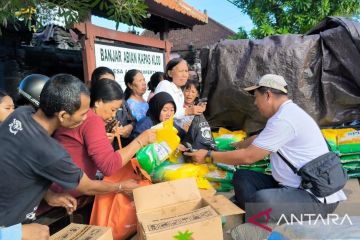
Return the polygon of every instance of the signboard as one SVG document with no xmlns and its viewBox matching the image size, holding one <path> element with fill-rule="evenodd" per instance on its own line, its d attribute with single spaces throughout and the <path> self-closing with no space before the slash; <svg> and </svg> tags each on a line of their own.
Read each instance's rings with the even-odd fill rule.
<svg viewBox="0 0 360 240">
<path fill-rule="evenodd" d="M 124 91 L 126 87 L 124 80 L 125 73 L 129 70 L 134 69 L 140 70 L 143 74 L 147 83 L 150 79 L 151 75 L 156 72 L 164 72 L 164 52 L 159 51 L 147 50 L 136 49 L 113 44 L 107 44 L 96 42 L 95 45 L 95 53 L 96 67 L 104 66 L 112 69 L 115 74 L 116 81 L 120 84 Z M 145 101 L 147 99 L 148 91 L 144 96 Z"/>
</svg>

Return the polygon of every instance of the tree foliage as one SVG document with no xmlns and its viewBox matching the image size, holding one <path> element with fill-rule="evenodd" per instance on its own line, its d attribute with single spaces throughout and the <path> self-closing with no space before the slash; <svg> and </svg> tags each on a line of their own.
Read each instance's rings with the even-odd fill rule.
<svg viewBox="0 0 360 240">
<path fill-rule="evenodd" d="M 233 40 L 242 39 L 248 39 L 249 37 L 247 32 L 243 27 L 239 27 L 238 30 L 238 31 L 236 34 L 229 36 L 228 40 L 229 39 Z"/>
<path fill-rule="evenodd" d="M 257 38 L 261 38 L 275 34 L 298 33 L 304 33 L 306 32 L 316 25 L 327 16 L 346 16 L 351 17 L 360 14 L 360 4 L 359 0 L 260 0 L 228 0 L 243 11 L 245 14 L 249 15 L 255 26 L 250 33 L 251 36 Z"/>
<path fill-rule="evenodd" d="M 57 17 L 64 17 L 66 26 L 70 26 L 83 20 L 88 16 L 92 9 L 96 8 L 105 13 L 108 18 L 116 22 L 116 27 L 118 27 L 119 23 L 123 23 L 131 25 L 140 26 L 141 20 L 146 17 L 146 11 L 147 7 L 143 0 L 6 0 L 0 7 L 0 25 L 5 27 L 9 24 L 13 24 L 15 29 L 19 23 L 18 19 L 30 29 L 28 30 L 34 30 L 41 27 L 44 19 L 49 20 L 54 19 Z M 46 10 L 49 11 L 57 8 L 58 15 L 46 14 Z M 42 14 L 39 14 L 39 9 L 42 9 Z"/>
</svg>

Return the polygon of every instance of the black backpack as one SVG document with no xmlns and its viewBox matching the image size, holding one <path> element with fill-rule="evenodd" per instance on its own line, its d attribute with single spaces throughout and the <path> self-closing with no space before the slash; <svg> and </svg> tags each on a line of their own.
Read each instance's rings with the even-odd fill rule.
<svg viewBox="0 0 360 240">
<path fill-rule="evenodd" d="M 182 141 L 182 142 L 186 147 L 189 143 L 190 144 L 194 150 L 200 149 L 215 150 L 217 149 L 216 146 L 215 142 L 212 136 L 211 129 L 209 124 L 205 118 L 203 114 L 200 115 L 194 116 L 194 117 L 187 133 Z"/>
</svg>

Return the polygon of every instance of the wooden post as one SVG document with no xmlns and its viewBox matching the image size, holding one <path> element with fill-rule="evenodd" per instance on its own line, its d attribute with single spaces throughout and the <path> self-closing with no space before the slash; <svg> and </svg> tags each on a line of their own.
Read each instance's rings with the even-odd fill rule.
<svg viewBox="0 0 360 240">
<path fill-rule="evenodd" d="M 91 76 L 91 75 L 93 71 L 96 67 L 95 58 L 95 48 L 94 50 L 95 37 L 92 33 L 91 28 L 92 24 L 87 22 L 85 24 L 84 22 L 85 28 L 85 35 L 83 41 L 83 45 L 82 54 L 83 58 L 84 74 L 84 80 L 87 85 L 90 86 Z"/>
</svg>

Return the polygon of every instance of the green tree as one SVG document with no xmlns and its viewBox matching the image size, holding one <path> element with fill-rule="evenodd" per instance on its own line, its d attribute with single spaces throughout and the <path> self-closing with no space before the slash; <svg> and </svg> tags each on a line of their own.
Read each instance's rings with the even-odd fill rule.
<svg viewBox="0 0 360 240">
<path fill-rule="evenodd" d="M 238 30 L 239 31 L 235 34 L 228 37 L 228 39 L 234 40 L 241 39 L 248 39 L 249 37 L 248 33 L 247 32 L 243 27 L 239 27 Z"/>
<path fill-rule="evenodd" d="M 123 23 L 131 25 L 139 26 L 141 22 L 146 16 L 146 11 L 147 7 L 143 0 L 5 0 L 3 4 L 0 7 L 0 25 L 5 27 L 9 24 L 13 24 L 16 28 L 19 24 L 19 20 L 29 28 L 29 30 L 34 30 L 42 27 L 42 20 L 46 19 L 50 20 L 56 17 L 64 17 L 66 25 L 70 26 L 83 20 L 88 16 L 92 9 L 97 9 L 105 13 L 108 18 L 116 22 L 116 28 L 118 28 L 119 23 Z M 46 14 L 47 10 L 55 9 L 56 8 L 58 12 L 57 16 L 50 14 Z M 40 7 L 45 14 L 38 14 Z"/>
<path fill-rule="evenodd" d="M 360 14 L 360 4 L 359 0 L 228 0 L 243 11 L 244 13 L 249 15 L 256 27 L 250 31 L 251 37 L 260 38 L 275 34 L 298 33 L 304 33 L 306 32 L 316 25 L 327 16 L 345 16 L 352 17 Z"/>
</svg>

